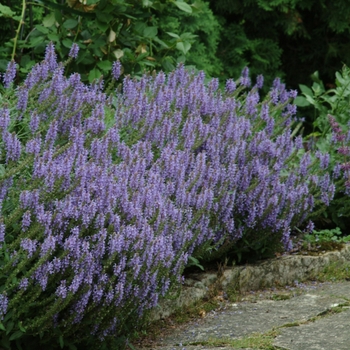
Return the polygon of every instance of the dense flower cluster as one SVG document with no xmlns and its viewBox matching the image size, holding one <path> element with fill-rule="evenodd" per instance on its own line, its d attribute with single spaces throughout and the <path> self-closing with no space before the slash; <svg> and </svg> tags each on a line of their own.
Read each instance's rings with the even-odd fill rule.
<svg viewBox="0 0 350 350">
<path fill-rule="evenodd" d="M 153 77 L 146 74 L 139 81 L 124 77 L 122 92 L 108 97 L 102 90 L 103 84 L 100 80 L 88 86 L 82 83 L 78 74 L 65 78 L 63 64 L 58 64 L 52 43 L 46 50 L 45 60 L 34 67 L 23 84 L 16 89 L 17 114 L 10 117 L 11 111 L 6 105 L 0 108 L 1 162 L 6 170 L 0 181 L 0 203 L 2 210 L 0 229 L 0 239 L 9 256 L 2 269 L 7 281 L 0 296 L 0 311 L 2 318 L 10 308 L 34 333 L 54 327 L 61 327 L 65 334 L 76 333 L 81 339 L 85 336 L 75 325 L 89 325 L 91 332 L 100 338 L 120 332 L 126 317 L 134 313 L 138 315 L 157 304 L 159 296 L 164 295 L 175 280 L 180 281 L 183 267 L 195 248 L 208 241 L 219 242 L 226 236 L 233 242 L 257 232 L 269 232 L 283 242 L 286 249 L 290 247 L 290 228 L 304 221 L 318 199 L 326 203 L 332 198 L 334 189 L 329 177 L 310 174 L 311 162 L 308 152 L 299 158 L 303 152 L 302 139 L 291 134 L 295 110 L 290 101 L 296 95 L 277 80 L 267 99 L 261 102 L 258 89 L 264 84 L 261 76 L 250 91 L 242 95 L 251 82 L 246 69 L 239 81 L 227 81 L 226 91 L 220 91 L 217 78 L 204 85 L 204 73 L 192 74 L 180 66 L 167 77 L 161 72 Z M 114 78 L 119 79 L 121 68 L 118 61 L 113 67 Z M 3 80 L 9 87 L 13 74 L 8 73 Z M 26 133 L 15 133 L 17 124 L 21 124 Z M 328 159 L 319 154 L 324 168 Z M 77 48 L 73 49 L 70 56 L 77 57 Z"/>
</svg>

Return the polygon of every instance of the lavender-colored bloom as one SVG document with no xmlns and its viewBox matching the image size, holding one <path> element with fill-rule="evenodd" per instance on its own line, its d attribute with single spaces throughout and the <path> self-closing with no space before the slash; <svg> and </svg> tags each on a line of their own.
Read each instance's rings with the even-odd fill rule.
<svg viewBox="0 0 350 350">
<path fill-rule="evenodd" d="M 62 280 L 60 283 L 59 287 L 57 287 L 56 292 L 55 291 L 56 296 L 60 298 L 65 299 L 67 296 L 68 291 L 66 285 L 66 280 Z"/>
<path fill-rule="evenodd" d="M 30 226 L 31 220 L 31 215 L 30 211 L 26 211 L 23 215 L 22 220 L 22 230 L 25 232 L 28 228 Z"/>
<path fill-rule="evenodd" d="M 40 153 L 41 147 L 41 138 L 39 137 L 34 138 L 36 139 L 32 139 L 27 142 L 26 147 L 26 153 L 37 155 Z"/>
<path fill-rule="evenodd" d="M 46 48 L 45 53 L 45 62 L 47 63 L 49 71 L 53 72 L 57 67 L 58 69 L 57 56 L 55 50 L 54 44 L 51 41 Z"/>
<path fill-rule="evenodd" d="M 245 67 L 242 71 L 241 75 L 240 82 L 242 86 L 249 87 L 251 85 L 251 81 L 249 75 L 249 71 L 248 67 Z"/>
<path fill-rule="evenodd" d="M 259 90 L 260 89 L 262 88 L 264 83 L 264 79 L 263 75 L 258 75 L 256 81 L 256 86 Z"/>
<path fill-rule="evenodd" d="M 122 68 L 121 64 L 119 60 L 118 60 L 114 62 L 112 66 L 112 74 L 115 80 L 118 80 L 121 74 L 121 68 Z"/>
<path fill-rule="evenodd" d="M 16 76 L 16 64 L 14 60 L 13 60 L 8 63 L 7 69 L 4 75 L 3 76 L 4 87 L 7 88 L 9 88 L 13 82 Z"/>
<path fill-rule="evenodd" d="M 10 113 L 9 109 L 5 108 L 1 108 L 0 111 L 0 128 L 2 131 L 7 130 L 8 126 L 10 122 Z"/>
<path fill-rule="evenodd" d="M 3 293 L 4 294 L 0 294 L 0 320 L 3 320 L 4 316 L 6 315 L 9 302 L 7 295 Z"/>
<path fill-rule="evenodd" d="M 328 153 L 324 154 L 319 151 L 316 151 L 315 155 L 320 161 L 320 166 L 323 170 L 327 169 L 328 165 L 329 165 L 330 157 Z"/>
<path fill-rule="evenodd" d="M 69 57 L 76 59 L 78 55 L 79 50 L 79 46 L 75 43 L 74 42 L 71 48 L 69 53 Z"/>
<path fill-rule="evenodd" d="M 40 119 L 36 111 L 34 111 L 31 116 L 30 123 L 29 122 L 30 129 L 32 134 L 35 134 L 38 129 L 40 121 Z"/>
<path fill-rule="evenodd" d="M 2 243 L 5 242 L 5 226 L 3 222 L 0 222 L 0 247 L 2 247 Z"/>
<path fill-rule="evenodd" d="M 29 286 L 29 282 L 28 278 L 22 278 L 19 283 L 18 288 L 21 290 L 27 290 L 28 286 Z"/>
<path fill-rule="evenodd" d="M 35 253 L 37 249 L 38 243 L 36 240 L 32 240 L 28 238 L 25 238 L 24 240 L 23 238 L 20 245 L 23 250 L 27 251 L 28 255 L 28 259 L 29 258 Z"/>
<path fill-rule="evenodd" d="M 16 135 L 17 134 L 10 134 L 9 132 L 5 131 L 3 134 L 3 139 L 5 144 L 6 154 L 6 160 L 7 164 L 10 160 L 14 161 L 16 161 L 20 158 L 21 152 L 21 144 Z"/>
</svg>

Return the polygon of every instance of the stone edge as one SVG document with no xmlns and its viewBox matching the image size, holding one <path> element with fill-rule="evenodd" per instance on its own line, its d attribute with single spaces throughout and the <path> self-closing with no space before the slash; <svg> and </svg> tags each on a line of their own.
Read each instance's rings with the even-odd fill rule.
<svg viewBox="0 0 350 350">
<path fill-rule="evenodd" d="M 180 308 L 188 306 L 199 300 L 203 299 L 211 288 L 216 284 L 220 283 L 222 290 L 227 291 L 229 288 L 242 292 L 278 286 L 294 285 L 296 281 L 301 282 L 311 278 L 318 274 L 327 266 L 334 262 L 345 262 L 350 261 L 350 244 L 337 251 L 327 252 L 321 255 L 316 256 L 302 255 L 289 255 L 267 260 L 255 265 L 234 266 L 225 269 L 219 277 L 217 273 L 204 273 L 191 274 L 186 280 L 178 293 L 173 293 L 170 299 L 161 300 L 156 308 L 151 311 L 150 319 L 154 321 L 168 317 Z"/>
</svg>

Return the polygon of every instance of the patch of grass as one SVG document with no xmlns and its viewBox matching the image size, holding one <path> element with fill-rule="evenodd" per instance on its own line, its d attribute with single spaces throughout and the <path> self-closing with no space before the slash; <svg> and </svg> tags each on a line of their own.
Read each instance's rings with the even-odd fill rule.
<svg viewBox="0 0 350 350">
<path fill-rule="evenodd" d="M 322 282 L 329 281 L 333 282 L 334 281 L 339 281 L 350 280 L 350 263 L 334 262 L 329 265 L 322 271 L 313 277 L 318 280 Z"/>
<path fill-rule="evenodd" d="M 241 338 L 237 339 L 223 338 L 217 339 L 219 338 L 211 338 L 207 341 L 197 342 L 192 342 L 183 345 L 198 345 L 216 347 L 224 346 L 228 346 L 234 348 L 249 348 L 265 350 L 277 350 L 282 348 L 273 345 L 274 338 L 280 333 L 275 329 L 263 334 L 259 333 L 255 333 L 246 337 Z"/>
</svg>

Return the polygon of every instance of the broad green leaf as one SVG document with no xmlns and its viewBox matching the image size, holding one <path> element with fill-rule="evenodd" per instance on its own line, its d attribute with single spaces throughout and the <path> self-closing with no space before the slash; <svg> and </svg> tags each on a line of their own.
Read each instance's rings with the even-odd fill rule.
<svg viewBox="0 0 350 350">
<path fill-rule="evenodd" d="M 102 22 L 98 20 L 95 21 L 95 22 L 98 28 L 99 29 L 103 32 L 107 32 L 105 31 L 109 28 L 109 24 L 104 22 Z"/>
<path fill-rule="evenodd" d="M 64 348 L 64 340 L 62 335 L 60 335 L 59 338 L 59 343 L 61 348 Z"/>
<path fill-rule="evenodd" d="M 54 33 L 50 33 L 47 35 L 48 39 L 49 39 L 54 42 L 58 41 L 59 39 L 59 35 L 58 35 Z"/>
<path fill-rule="evenodd" d="M 110 61 L 104 60 L 105 61 L 101 61 L 97 63 L 97 66 L 104 71 L 109 71 L 112 67 L 112 63 Z"/>
<path fill-rule="evenodd" d="M 55 19 L 59 24 L 62 24 L 62 15 L 61 11 L 57 10 L 54 11 Z"/>
<path fill-rule="evenodd" d="M 70 39 L 64 39 L 62 42 L 63 46 L 70 49 L 72 47 L 73 43 L 74 42 Z"/>
<path fill-rule="evenodd" d="M 143 7 L 147 7 L 148 8 L 152 6 L 153 2 L 149 0 L 142 0 L 142 3 Z"/>
<path fill-rule="evenodd" d="M 23 334 L 23 332 L 19 330 L 16 331 L 11 335 L 9 339 L 10 341 L 20 338 Z"/>
<path fill-rule="evenodd" d="M 23 326 L 21 321 L 19 321 L 18 324 L 19 329 L 24 333 L 26 332 L 26 330 Z"/>
<path fill-rule="evenodd" d="M 150 27 L 146 27 L 143 31 L 144 38 L 145 37 L 150 38 L 154 38 L 156 36 L 158 32 L 158 28 L 154 26 Z"/>
<path fill-rule="evenodd" d="M 49 30 L 43 26 L 41 25 L 36 25 L 35 28 L 40 32 L 44 34 L 48 34 L 49 32 Z"/>
<path fill-rule="evenodd" d="M 98 20 L 105 23 L 109 23 L 114 18 L 113 15 L 104 11 L 96 11 L 96 15 Z"/>
<path fill-rule="evenodd" d="M 302 96 L 297 96 L 294 100 L 294 104 L 299 107 L 303 107 L 308 106 L 310 105 L 310 101 L 309 103 L 306 98 Z"/>
<path fill-rule="evenodd" d="M 12 11 L 10 7 L 2 5 L 1 3 L 0 6 L 0 17 L 8 17 L 13 18 L 13 17 L 15 14 L 16 13 Z"/>
<path fill-rule="evenodd" d="M 313 93 L 311 89 L 305 85 L 301 84 L 299 84 L 299 87 L 302 92 L 306 95 L 311 96 L 313 96 Z"/>
<path fill-rule="evenodd" d="M 180 36 L 174 33 L 170 32 L 165 32 L 172 37 L 179 39 L 181 39 Z"/>
<path fill-rule="evenodd" d="M 339 72 L 337 72 L 335 73 L 337 81 L 341 84 L 344 85 L 346 84 L 346 81 L 343 77 Z"/>
<path fill-rule="evenodd" d="M 307 100 L 310 104 L 315 105 L 315 107 L 318 107 L 315 101 L 311 96 L 307 95 L 305 96 Z"/>
<path fill-rule="evenodd" d="M 42 21 L 43 26 L 48 28 L 49 27 L 53 26 L 54 25 L 56 21 L 55 14 L 53 11 L 52 13 L 51 13 L 44 17 L 43 22 Z"/>
<path fill-rule="evenodd" d="M 165 48 L 169 48 L 169 47 L 165 42 L 161 40 L 157 37 L 154 37 L 153 40 L 158 43 Z"/>
<path fill-rule="evenodd" d="M 100 78 L 102 74 L 99 69 L 95 68 L 93 68 L 90 72 L 88 78 L 89 82 L 92 83 L 95 79 L 99 79 Z"/>
<path fill-rule="evenodd" d="M 78 21 L 74 19 L 68 19 L 63 23 L 63 27 L 67 29 L 71 29 L 75 28 L 78 24 Z"/>
<path fill-rule="evenodd" d="M 14 322 L 12 320 L 8 322 L 6 326 L 6 334 L 9 334 L 12 330 L 14 326 Z"/>
<path fill-rule="evenodd" d="M 179 42 L 176 44 L 176 48 L 182 52 L 186 55 L 186 54 L 189 50 L 191 48 L 191 44 L 188 42 Z"/>
<path fill-rule="evenodd" d="M 0 322 L 0 330 L 6 331 L 6 330 L 3 324 Z"/>
<path fill-rule="evenodd" d="M 192 10 L 191 6 L 184 2 L 176 1 L 173 3 L 181 10 L 188 13 L 192 13 Z"/>
</svg>

